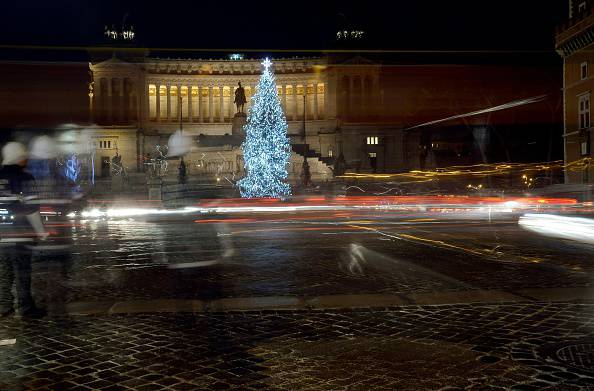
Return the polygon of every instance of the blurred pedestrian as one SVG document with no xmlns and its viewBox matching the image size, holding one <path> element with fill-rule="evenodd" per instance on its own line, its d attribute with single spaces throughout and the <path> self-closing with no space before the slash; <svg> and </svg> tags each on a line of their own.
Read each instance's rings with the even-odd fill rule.
<svg viewBox="0 0 594 391">
<path fill-rule="evenodd" d="M 11 223 L 5 227 L 9 229 L 8 235 L 3 232 L 1 240 L 0 255 L 0 317 L 6 317 L 15 313 L 14 300 L 12 293 L 12 286 L 15 282 L 16 288 L 18 308 L 22 316 L 37 318 L 45 315 L 45 311 L 37 307 L 31 293 L 31 265 L 32 251 L 30 246 L 38 237 L 45 239 L 48 235 L 43 226 L 37 206 L 27 202 L 27 199 L 33 195 L 34 187 L 34 177 L 25 170 L 28 158 L 26 148 L 21 143 L 9 142 L 2 149 L 2 167 L 0 171 L 0 199 L 7 204 L 6 208 L 12 216 Z"/>
<path fill-rule="evenodd" d="M 182 156 L 181 159 L 178 169 L 179 173 L 178 177 L 179 183 L 180 184 L 186 184 L 187 178 L 187 170 L 185 162 Z"/>
</svg>

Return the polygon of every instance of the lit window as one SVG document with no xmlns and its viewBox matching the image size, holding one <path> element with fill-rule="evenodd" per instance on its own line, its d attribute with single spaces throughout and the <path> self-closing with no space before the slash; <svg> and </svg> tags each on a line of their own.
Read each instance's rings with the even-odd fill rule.
<svg viewBox="0 0 594 391">
<path fill-rule="evenodd" d="M 579 125 L 580 129 L 590 128 L 590 93 L 579 96 Z"/>
<path fill-rule="evenodd" d="M 586 61 L 587 62 L 582 62 L 580 66 L 580 72 L 581 80 L 583 80 L 587 78 L 588 76 L 588 62 Z"/>
<path fill-rule="evenodd" d="M 375 152 L 370 152 L 369 155 L 370 158 L 375 158 L 377 157 L 377 153 Z"/>
<path fill-rule="evenodd" d="M 378 137 L 376 136 L 368 136 L 367 139 L 367 145 L 378 145 Z"/>
<path fill-rule="evenodd" d="M 588 142 L 586 141 L 582 141 L 581 144 L 581 156 L 585 156 L 589 155 L 589 149 Z"/>
<path fill-rule="evenodd" d="M 99 149 L 111 149 L 111 141 L 109 140 L 103 140 L 99 141 Z"/>
<path fill-rule="evenodd" d="M 333 151 L 332 149 L 328 149 L 328 157 L 333 157 Z"/>
</svg>

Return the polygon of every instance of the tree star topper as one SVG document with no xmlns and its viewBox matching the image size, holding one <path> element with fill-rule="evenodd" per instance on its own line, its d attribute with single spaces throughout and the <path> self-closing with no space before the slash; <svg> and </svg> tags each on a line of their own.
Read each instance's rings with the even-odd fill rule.
<svg viewBox="0 0 594 391">
<path fill-rule="evenodd" d="M 269 70 L 268 69 L 272 64 L 272 63 L 268 58 L 264 58 L 266 59 L 261 63 L 265 68 L 265 70 Z"/>
</svg>

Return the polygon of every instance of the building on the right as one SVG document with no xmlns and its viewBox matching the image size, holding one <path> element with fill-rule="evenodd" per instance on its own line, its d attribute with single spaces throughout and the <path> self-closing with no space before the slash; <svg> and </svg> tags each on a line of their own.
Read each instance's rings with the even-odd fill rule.
<svg viewBox="0 0 594 391">
<path fill-rule="evenodd" d="M 570 166 L 566 169 L 565 179 L 566 183 L 590 183 L 594 181 L 594 166 L 591 161 L 593 141 L 591 119 L 591 107 L 592 93 L 594 89 L 594 15 L 593 10 L 594 0 L 569 0 L 569 19 L 557 28 L 556 37 L 556 49 L 563 59 L 564 142 L 564 154 L 565 164 Z"/>
</svg>

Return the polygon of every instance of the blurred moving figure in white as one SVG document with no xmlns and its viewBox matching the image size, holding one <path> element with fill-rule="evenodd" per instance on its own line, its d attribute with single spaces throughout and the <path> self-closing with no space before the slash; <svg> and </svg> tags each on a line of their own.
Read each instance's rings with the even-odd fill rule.
<svg viewBox="0 0 594 391">
<path fill-rule="evenodd" d="M 67 157 L 79 152 L 83 149 L 72 142 L 59 144 L 51 137 L 44 135 L 34 137 L 30 143 L 28 168 L 35 178 L 37 199 L 32 201 L 40 206 L 44 212 L 45 223 L 52 233 L 49 240 L 36 244 L 33 248 L 33 260 L 37 266 L 36 270 L 44 276 L 43 281 L 38 281 L 35 285 L 42 294 L 38 295 L 38 299 L 43 301 L 46 309 L 50 315 L 57 315 L 66 313 L 66 302 L 68 277 L 71 265 L 71 226 L 67 216 L 77 205 L 83 195 L 77 183 L 68 179 L 65 173 L 66 167 L 57 163 L 61 152 Z"/>
<path fill-rule="evenodd" d="M 180 157 L 190 152 L 192 147 L 193 142 L 191 138 L 183 135 L 181 131 L 177 131 L 171 135 L 168 141 L 168 157 Z"/>
<path fill-rule="evenodd" d="M 45 239 L 48 235 L 42 224 L 38 206 L 28 202 L 34 195 L 34 177 L 25 170 L 28 158 L 25 146 L 16 142 L 9 142 L 2 149 L 2 167 L 0 171 L 0 199 L 12 216 L 11 221 L 4 228 L 0 242 L 0 312 L 0 316 L 5 317 L 15 313 L 14 300 L 12 293 L 12 284 L 16 283 L 18 308 L 22 316 L 35 318 L 44 316 L 46 312 L 36 306 L 31 293 L 31 265 L 32 251 L 30 246 L 38 238 Z"/>
<path fill-rule="evenodd" d="M 221 222 L 213 225 L 209 224 L 204 228 L 210 230 L 209 233 L 218 244 L 218 249 L 217 254 L 214 258 L 202 259 L 190 262 L 173 263 L 168 266 L 174 269 L 186 269 L 216 265 L 232 257 L 235 253 L 233 245 L 229 232 L 229 228 L 226 223 Z M 167 157 L 179 157 L 180 161 L 178 181 L 184 185 L 187 181 L 187 176 L 186 165 L 184 161 L 183 156 L 191 152 L 193 143 L 192 138 L 184 135 L 179 129 L 168 139 L 168 152 Z M 204 254 L 209 254 L 205 250 Z M 202 244 L 208 245 L 207 242 Z"/>
</svg>

